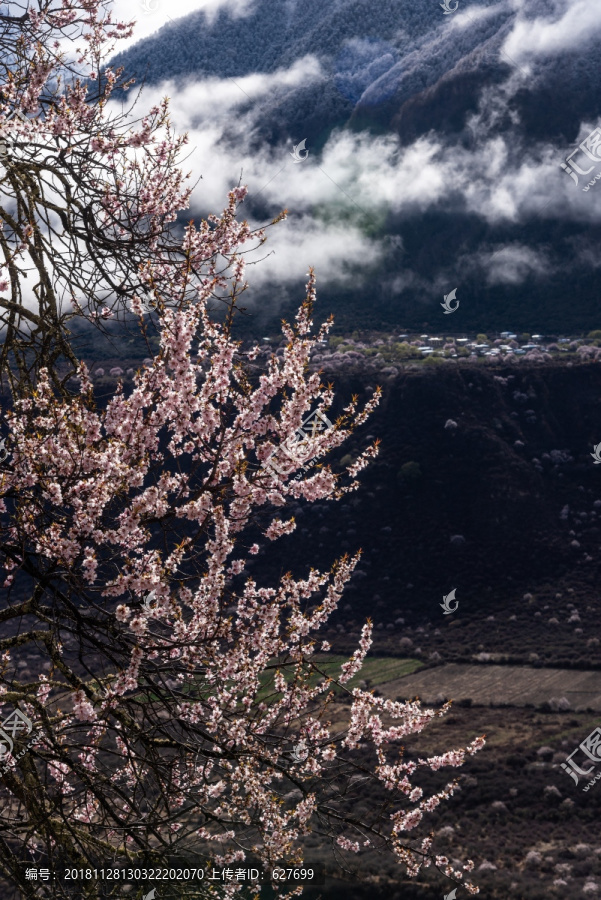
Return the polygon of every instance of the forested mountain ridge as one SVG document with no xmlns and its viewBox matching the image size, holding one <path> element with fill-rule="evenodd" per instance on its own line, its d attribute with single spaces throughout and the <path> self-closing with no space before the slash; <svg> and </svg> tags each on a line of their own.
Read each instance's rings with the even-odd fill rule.
<svg viewBox="0 0 601 900">
<path fill-rule="evenodd" d="M 343 110 L 350 114 L 354 108 L 385 106 L 388 112 L 437 84 L 442 77 L 463 78 L 469 71 L 479 70 L 481 77 L 512 65 L 511 59 L 498 63 L 499 51 L 518 13 L 507 4 L 489 1 L 477 6 L 488 14 L 471 18 L 472 28 L 455 29 L 449 41 L 448 20 L 438 15 L 433 0 L 384 0 L 379 5 L 366 0 L 336 0 L 325 5 L 319 0 L 281 0 L 277 14 L 273 15 L 273 0 L 255 0 L 248 15 L 234 17 L 224 8 L 210 26 L 202 10 L 162 27 L 158 32 L 115 57 L 113 64 L 125 65 L 127 74 L 146 79 L 148 84 L 207 76 L 233 77 L 288 68 L 307 54 L 318 57 L 330 82 L 325 91 L 314 91 L 320 114 L 335 120 Z M 553 94 L 562 108 L 561 95 L 570 94 L 570 109 L 564 108 L 567 132 L 579 108 L 599 102 L 595 63 L 600 45 L 595 41 L 567 57 L 559 72 L 554 59 L 538 60 L 530 89 Z M 549 13 L 549 4 L 541 0 L 531 0 L 526 8 L 531 19 Z M 541 108 L 541 119 L 557 121 L 558 110 Z M 298 118 L 305 121 L 296 105 Z"/>
<path fill-rule="evenodd" d="M 437 0 L 335 0 L 324 5 L 320 0 L 254 0 L 237 13 L 229 5 L 209 20 L 201 10 L 166 25 L 113 59 L 128 75 L 173 95 L 194 85 L 222 83 L 243 89 L 212 147 L 222 153 L 221 168 L 233 184 L 250 157 L 256 167 L 266 162 L 259 187 L 273 185 L 247 201 L 246 212 L 263 222 L 286 205 L 306 223 L 309 264 L 321 263 L 309 239 L 317 229 L 322 235 L 321 298 L 342 327 L 405 328 L 437 329 L 443 292 L 459 286 L 461 328 L 486 331 L 505 328 L 510 319 L 514 328 L 574 332 L 595 327 L 599 201 L 594 191 L 583 193 L 561 172 L 561 162 L 601 118 L 601 93 L 597 61 L 601 52 L 601 29 L 584 26 L 584 7 L 573 0 L 470 3 L 460 0 L 457 12 L 445 16 Z M 324 200 L 317 196 L 316 178 L 304 198 L 273 178 L 276 157 L 286 163 L 289 149 L 303 138 L 312 157 L 306 167 L 321 166 Z M 297 305 L 280 272 L 270 285 L 262 284 L 261 329 L 270 331 Z M 186 95 L 191 126 L 204 133 L 214 125 L 201 102 L 195 119 L 194 92 Z M 335 226 L 354 236 L 340 265 L 329 263 L 341 240 Z M 254 74 L 269 78 L 268 88 L 255 94 L 238 81 Z M 326 176 L 340 188 L 343 208 L 328 201 Z M 368 176 L 377 182 L 380 196 L 375 198 Z M 328 151 L 339 169 L 324 163 Z M 367 288 L 372 301 L 365 309 Z"/>
</svg>

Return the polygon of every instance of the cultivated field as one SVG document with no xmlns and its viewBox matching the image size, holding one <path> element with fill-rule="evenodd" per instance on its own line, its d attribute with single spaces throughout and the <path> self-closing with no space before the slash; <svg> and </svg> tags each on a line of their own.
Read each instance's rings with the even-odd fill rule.
<svg viewBox="0 0 601 900">
<path fill-rule="evenodd" d="M 574 711 L 590 709 L 601 712 L 601 672 L 529 667 L 525 666 L 449 664 L 416 672 L 380 684 L 379 691 L 387 697 L 408 699 L 418 696 L 424 703 L 432 703 L 441 698 L 460 700 L 470 699 L 478 705 L 505 704 L 512 706 L 539 705 L 554 699 L 566 698 Z"/>
</svg>

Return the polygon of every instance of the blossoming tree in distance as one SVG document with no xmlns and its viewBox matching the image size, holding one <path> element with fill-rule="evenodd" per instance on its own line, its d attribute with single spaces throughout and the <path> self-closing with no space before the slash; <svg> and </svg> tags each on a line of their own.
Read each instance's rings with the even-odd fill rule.
<svg viewBox="0 0 601 900">
<path fill-rule="evenodd" d="M 318 637 L 336 608 L 360 555 L 341 557 L 325 572 L 311 567 L 271 580 L 254 565 L 260 552 L 277 546 L 283 561 L 296 527 L 289 506 L 339 500 L 359 487 L 357 476 L 377 453 L 377 441 L 345 469 L 335 465 L 338 449 L 379 403 L 379 389 L 361 410 L 355 397 L 344 405 L 308 366 L 311 352 L 332 324 L 313 329 L 314 272 L 294 324 L 282 323 L 285 351 L 260 368 L 257 347 L 244 346 L 233 334 L 246 265 L 239 249 L 257 233 L 235 217 L 247 189 L 235 188 L 222 215 L 187 227 L 179 240 L 167 241 L 161 225 L 186 198 L 172 155 L 176 140 L 148 150 L 153 172 L 143 180 L 139 162 L 124 149 L 154 144 L 152 121 L 126 147 L 103 121 L 105 103 L 88 106 L 81 85 L 68 104 L 47 104 L 42 119 L 19 120 L 18 131 L 49 128 L 76 148 L 83 133 L 90 137 L 81 183 L 92 179 L 94 153 L 121 167 L 112 185 L 107 174 L 101 206 L 106 218 L 101 234 L 80 232 L 75 218 L 63 215 L 64 232 L 90 268 L 112 281 L 101 252 L 111 240 L 117 264 L 135 262 L 109 294 L 141 319 L 145 298 L 152 295 L 161 349 L 136 374 L 127 395 L 121 383 L 106 407 L 98 412 L 87 366 L 77 360 L 57 308 L 43 300 L 33 338 L 42 337 L 31 369 L 25 339 L 5 332 L 16 365 L 6 447 L 0 463 L 0 560 L 4 569 L 0 607 L 0 693 L 2 718 L 17 709 L 21 723 L 34 723 L 37 736 L 23 754 L 27 734 L 0 735 L 0 862 L 4 875 L 27 896 L 74 897 L 73 888 L 60 878 L 34 895 L 23 862 L 32 859 L 57 872 L 69 867 L 90 872 L 114 864 L 135 870 L 184 860 L 236 867 L 252 859 L 267 867 L 303 862 L 306 836 L 316 832 L 343 864 L 355 853 L 381 851 L 412 876 L 433 864 L 473 894 L 478 889 L 463 877 L 473 868 L 434 854 L 424 818 L 457 789 L 454 781 L 428 789 L 419 785 L 420 774 L 460 765 L 484 744 L 480 737 L 464 748 L 428 758 L 407 758 L 401 743 L 447 711 L 387 700 L 352 685 L 371 644 L 371 622 L 364 624 L 358 649 L 336 673 L 324 666 L 330 646 Z M 81 18 L 88 30 L 90 54 L 98 55 L 107 25 L 95 0 L 78 7 L 64 0 L 59 10 L 28 13 L 22 49 L 38 77 L 29 83 L 6 77 L 0 84 L 3 101 L 38 116 L 40 92 L 54 63 L 47 35 Z M 34 204 L 20 237 L 18 219 L 1 213 L 17 243 L 2 242 L 12 299 L 1 301 L 10 316 L 23 313 L 17 258 L 29 252 L 40 274 L 49 271 L 43 248 L 51 226 L 36 219 Z M 113 313 L 84 284 L 68 281 L 76 314 L 97 322 Z M 89 878 L 76 887 L 78 897 L 122 897 L 121 885 Z M 77 369 L 80 390 L 72 394 L 56 376 L 55 362 L 61 352 Z M 32 189 L 23 172 L 34 163 L 9 160 L 5 182 Z M 199 896 L 198 883 L 177 884 L 177 898 Z M 205 894 L 235 892 L 236 885 L 203 885 Z M 52 294 L 53 279 L 45 279 L 41 298 Z M 36 681 L 23 675 L 28 666 L 39 669 Z M 66 278 L 59 252 L 54 271 Z M 57 149 L 57 167 L 70 153 Z M 52 334 L 62 342 L 54 356 Z"/>
</svg>

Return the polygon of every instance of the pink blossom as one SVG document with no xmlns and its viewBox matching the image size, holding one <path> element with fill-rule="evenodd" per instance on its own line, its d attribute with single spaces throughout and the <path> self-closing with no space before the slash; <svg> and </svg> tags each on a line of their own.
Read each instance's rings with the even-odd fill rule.
<svg viewBox="0 0 601 900">
<path fill-rule="evenodd" d="M 244 278 L 243 244 L 265 235 L 235 217 L 247 188 L 234 187 L 220 216 L 188 223 L 171 259 L 156 249 L 153 221 L 174 221 L 190 198 L 182 171 L 165 163 L 184 142 L 171 136 L 164 101 L 128 137 L 103 132 L 90 141 L 96 164 L 113 167 L 117 175 L 105 189 L 100 227 L 130 215 L 150 232 L 139 280 L 156 301 L 159 350 L 99 411 L 92 402 L 93 386 L 84 362 L 78 367 L 79 394 L 67 400 L 57 397 L 49 371 L 41 368 L 32 396 L 19 397 L 7 415 L 14 456 L 0 486 L 0 500 L 14 498 L 17 516 L 2 508 L 2 542 L 16 560 L 36 558 L 46 570 L 63 574 L 92 647 L 107 650 L 99 666 L 94 650 L 60 685 L 72 698 L 72 712 L 53 712 L 54 749 L 49 749 L 49 770 L 58 783 L 64 808 L 82 828 L 96 823 L 113 785 L 112 829 L 97 829 L 101 839 L 121 844 L 128 825 L 139 825 L 138 812 L 122 800 L 132 786 L 169 802 L 163 827 L 174 847 L 189 829 L 171 821 L 174 810 L 201 809 L 204 819 L 197 836 L 220 845 L 215 861 L 243 861 L 251 837 L 265 865 L 300 852 L 302 837 L 323 813 L 323 784 L 335 765 L 356 772 L 356 749 L 365 743 L 378 762 L 369 769 L 370 784 L 392 792 L 394 813 L 382 823 L 382 841 L 411 876 L 420 871 L 422 855 L 405 847 L 403 837 L 457 790 L 454 782 L 432 795 L 411 782 L 416 770 L 458 766 L 484 742 L 409 762 L 399 762 L 398 751 L 407 736 L 420 733 L 439 713 L 412 703 L 396 702 L 347 685 L 361 670 L 372 643 L 372 622 L 364 623 L 358 647 L 336 677 L 317 684 L 311 675 L 319 668 L 319 633 L 335 613 L 361 555 L 343 556 L 321 571 L 311 566 L 296 576 L 286 572 L 272 584 L 256 564 L 260 541 L 288 543 L 296 528 L 291 506 L 344 499 L 359 487 L 358 475 L 379 453 L 378 441 L 364 448 L 345 472 L 332 471 L 331 457 L 376 409 L 382 393 L 377 389 L 364 404 L 353 398 L 334 416 L 335 393 L 309 366 L 312 350 L 329 335 L 330 321 L 314 330 L 315 274 L 310 269 L 304 299 L 293 322 L 281 325 L 285 346 L 258 370 L 256 346 L 247 351 L 213 310 L 213 299 Z M 83 123 L 97 114 L 82 87 L 73 86 L 67 102 L 47 109 L 45 123 L 54 136 L 78 137 Z M 97 0 L 86 0 L 84 12 L 90 30 L 78 65 L 97 74 L 97 59 L 105 37 L 117 38 L 123 29 L 103 17 Z M 355 853 L 368 846 L 362 826 L 331 819 L 339 848 Z M 331 685 L 348 696 L 343 727 L 324 716 Z M 26 84 L 21 107 L 33 115 L 49 73 L 38 68 L 38 78 Z M 280 800 L 284 772 L 303 788 L 301 799 L 291 805 Z M 54 28 L 74 24 L 77 11 L 69 0 L 52 13 Z M 299 431 L 308 416 L 320 413 L 331 425 L 311 435 Z M 282 759 L 291 739 L 303 752 L 285 767 Z M 165 722 L 144 732 L 144 714 L 154 712 Z M 105 746 L 110 747 L 110 764 L 95 783 Z M 45 17 L 30 10 L 32 30 L 45 29 Z M 68 668 L 62 645 L 53 637 L 52 652 Z M 51 684 L 41 680 L 36 700 L 46 702 Z M 67 763 L 76 754 L 91 782 Z M 136 185 L 136 206 L 125 202 L 130 185 Z M 106 319 L 113 313 L 104 306 L 88 315 Z M 34 234 L 27 226 L 19 237 L 27 247 Z M 143 302 L 134 296 L 130 309 L 140 316 Z M 112 85 L 115 75 L 106 69 L 102 78 Z M 265 700 L 266 675 L 272 695 Z M 74 298 L 74 311 L 87 315 Z M 167 133 L 159 140 L 157 122 Z"/>
<path fill-rule="evenodd" d="M 83 690 L 78 690 L 72 695 L 73 701 L 73 711 L 77 718 L 83 721 L 94 721 L 97 717 L 96 713 L 92 705 L 85 696 Z"/>
</svg>

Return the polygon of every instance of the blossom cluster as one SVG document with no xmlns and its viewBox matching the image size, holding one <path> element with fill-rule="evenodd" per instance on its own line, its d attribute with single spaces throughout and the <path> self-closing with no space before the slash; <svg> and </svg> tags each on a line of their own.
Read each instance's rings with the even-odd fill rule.
<svg viewBox="0 0 601 900">
<path fill-rule="evenodd" d="M 283 559 L 297 527 L 290 504 L 337 501 L 359 488 L 359 475 L 379 453 L 376 440 L 344 468 L 338 449 L 367 420 L 381 399 L 378 388 L 361 408 L 355 396 L 344 406 L 309 366 L 313 350 L 326 339 L 331 323 L 314 330 L 315 276 L 310 269 L 304 300 L 293 323 L 283 322 L 284 352 L 257 370 L 258 346 L 245 348 L 234 335 L 238 294 L 247 287 L 241 245 L 265 235 L 236 218 L 247 188 L 233 188 L 222 216 L 188 224 L 172 255 L 159 242 L 163 226 L 187 206 L 190 192 L 173 160 L 187 138 L 172 135 L 165 101 L 150 111 L 137 130 L 119 134 L 104 118 L 117 73 L 96 66 L 108 41 L 130 33 L 130 25 L 114 24 L 103 0 L 46 0 L 38 11 L 28 10 L 19 59 L 27 62 L 27 76 L 0 82 L 0 137 L 15 109 L 27 115 L 12 126 L 14 142 L 37 148 L 42 134 L 47 168 L 68 162 L 75 174 L 74 205 L 91 210 L 77 235 L 94 231 L 95 249 L 111 257 L 103 235 L 122 237 L 135 262 L 137 287 L 127 293 L 131 313 L 141 318 L 151 299 L 160 341 L 158 352 L 99 411 L 86 364 L 78 362 L 79 393 L 58 396 L 51 369 L 41 364 L 31 391 L 23 388 L 7 415 L 9 456 L 0 462 L 0 539 L 6 591 L 21 570 L 36 582 L 31 598 L 3 609 L 6 618 L 36 621 L 3 645 L 0 693 L 20 701 L 27 714 L 41 722 L 43 746 L 28 758 L 27 792 L 15 766 L 1 790 L 14 790 L 23 802 L 19 830 L 49 851 L 64 831 L 54 825 L 49 839 L 30 789 L 33 783 L 51 808 L 48 780 L 60 791 L 68 844 L 91 853 L 105 840 L 119 853 L 129 851 L 141 822 L 147 823 L 146 844 L 169 852 L 193 839 L 218 850 L 216 865 L 228 865 L 254 853 L 266 865 L 302 862 L 302 839 L 314 828 L 329 834 L 341 850 L 386 849 L 413 875 L 432 863 L 476 894 L 462 871 L 431 855 L 428 837 L 417 844 L 409 834 L 457 787 L 454 781 L 428 797 L 412 779 L 421 771 L 457 766 L 482 747 L 482 740 L 432 758 L 398 762 L 401 742 L 441 714 L 415 703 L 395 703 L 350 685 L 371 647 L 371 622 L 365 624 L 358 649 L 338 674 L 319 681 L 321 655 L 330 649 L 318 636 L 336 610 L 361 554 L 335 559 L 329 571 L 285 572 L 275 584 L 250 574 L 253 559 L 278 541 Z M 393 811 L 383 818 L 376 800 L 364 821 L 336 811 L 328 800 L 330 785 L 347 786 L 367 746 L 377 761 L 367 773 L 373 787 L 389 792 Z M 79 27 L 84 45 L 75 63 L 99 90 L 98 103 L 90 103 L 87 86 L 77 79 L 49 101 L 63 59 L 49 50 L 48 34 Z M 16 291 L 17 257 L 27 251 L 37 260 L 43 230 L 30 212 L 0 270 L 0 293 Z M 265 463 L 291 444 L 309 414 L 322 416 L 331 426 L 308 438 L 300 459 L 283 468 Z M 48 671 L 35 686 L 8 675 L 30 647 L 47 654 Z M 113 318 L 111 303 L 119 294 L 116 271 L 110 300 L 93 296 L 97 308 L 90 313 L 72 290 L 72 308 L 91 322 Z M 342 732 L 327 718 L 335 687 L 349 701 L 339 712 L 348 719 Z M 18 184 L 19 165 L 2 182 Z M 93 201 L 78 191 L 97 188 Z M 225 304 L 216 316 L 214 298 Z"/>
<path fill-rule="evenodd" d="M 372 443 L 341 475 L 324 461 L 299 480 L 302 459 L 283 471 L 261 465 L 280 445 L 289 441 L 312 408 L 330 416 L 334 426 L 309 439 L 311 457 L 320 461 L 335 452 L 356 427 L 364 423 L 380 398 L 378 389 L 361 411 L 354 397 L 336 418 L 331 412 L 335 394 L 306 366 L 316 341 L 325 339 L 330 323 L 311 334 L 316 278 L 311 270 L 305 299 L 293 325 L 282 325 L 288 342 L 282 357 L 273 356 L 262 373 L 254 376 L 247 366 L 257 350 L 242 351 L 227 325 L 215 323 L 208 311 L 209 288 L 193 303 L 162 309 L 160 351 L 151 363 L 138 371 L 127 397 L 121 383 L 104 411 L 95 411 L 86 365 L 79 365 L 80 394 L 70 402 L 56 399 L 43 370 L 34 396 L 17 402 L 9 414 L 11 462 L 2 473 L 0 496 L 4 542 L 47 562 L 77 586 L 79 610 L 94 611 L 126 651 L 122 667 L 107 672 L 105 657 L 91 681 L 66 670 L 65 688 L 71 682 L 71 714 L 53 725 L 64 755 L 50 770 L 65 794 L 78 794 L 78 820 L 89 823 L 102 814 L 102 802 L 94 791 L 83 787 L 64 757 L 69 730 L 76 723 L 89 723 L 80 760 L 89 773 L 100 775 L 99 758 L 113 735 L 122 758 L 111 779 L 135 786 L 153 771 L 145 756 L 154 746 L 133 750 L 131 736 L 138 737 L 132 701 L 162 672 L 171 673 L 180 689 L 158 695 L 185 734 L 186 751 L 170 769 L 170 803 L 182 816 L 169 824 L 173 834 L 188 823 L 191 810 L 205 818 L 197 837 L 223 842 L 225 863 L 241 852 L 225 823 L 240 822 L 256 835 L 252 848 L 267 866 L 294 855 L 314 816 L 324 815 L 320 786 L 340 774 L 360 745 L 371 744 L 379 761 L 371 776 L 404 801 L 389 821 L 388 847 L 415 875 L 429 856 L 401 839 L 456 788 L 452 783 L 428 799 L 409 779 L 419 767 L 457 766 L 483 742 L 414 763 L 390 764 L 385 750 L 423 729 L 438 714 L 415 703 L 392 702 L 355 687 L 349 691 L 348 726 L 344 735 L 334 733 L 318 707 L 327 704 L 333 682 L 343 688 L 358 673 L 371 644 L 371 622 L 365 624 L 358 649 L 336 678 L 313 684 L 317 634 L 335 610 L 360 556 L 339 558 L 328 573 L 311 569 L 304 579 L 285 574 L 277 586 L 261 585 L 245 572 L 260 546 L 287 539 L 296 530 L 295 520 L 284 513 L 291 500 L 338 500 L 358 487 L 357 475 L 378 452 Z M 369 846 L 381 827 L 342 822 L 333 831 L 339 848 Z M 183 538 L 156 546 L 156 523 L 187 522 Z M 279 784 L 284 776 L 300 786 L 302 797 L 291 809 L 282 805 Z M 304 749 L 292 762 L 282 763 L 284 735 Z M 272 693 L 265 695 L 265 674 L 273 671 Z M 48 684 L 44 680 L 37 694 L 48 703 Z M 122 712 L 127 710 L 130 735 L 122 731 Z M 18 564 L 14 558 L 5 564 L 10 576 Z M 238 189 L 230 195 L 231 204 L 245 195 Z"/>
</svg>

